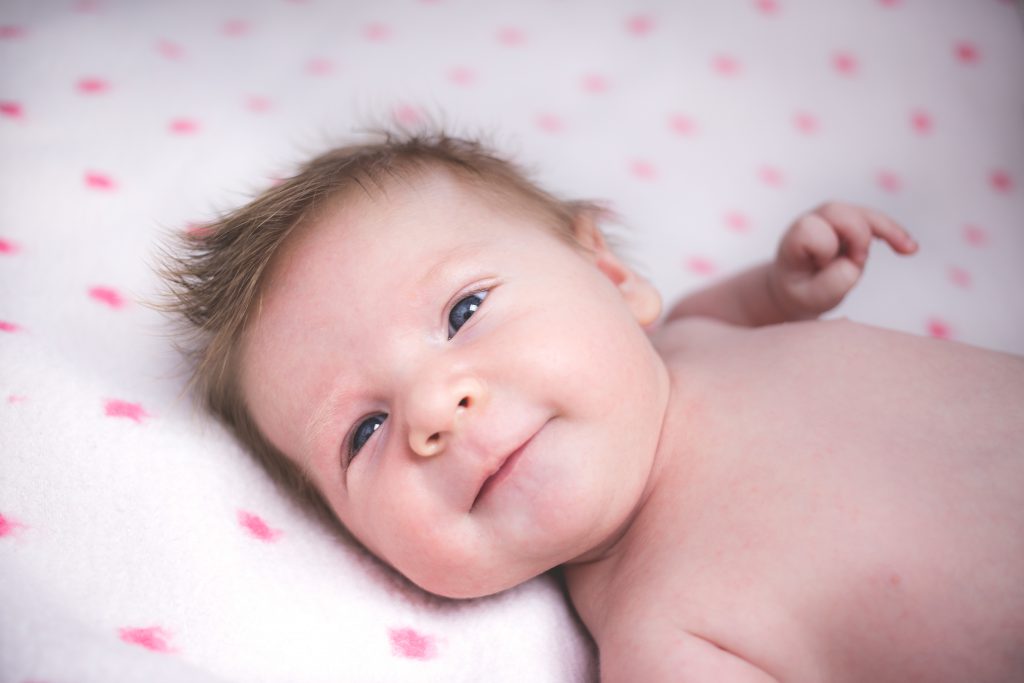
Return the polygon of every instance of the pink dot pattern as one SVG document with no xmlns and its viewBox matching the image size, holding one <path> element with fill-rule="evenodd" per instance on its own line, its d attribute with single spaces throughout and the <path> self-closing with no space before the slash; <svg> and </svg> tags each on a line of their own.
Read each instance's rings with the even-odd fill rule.
<svg viewBox="0 0 1024 683">
<path fill-rule="evenodd" d="M 282 532 L 272 528 L 259 516 L 248 511 L 240 510 L 238 513 L 238 520 L 240 525 L 252 536 L 262 541 L 270 542 L 278 540 Z"/>
<path fill-rule="evenodd" d="M 126 401 L 118 399 L 108 399 L 104 405 L 104 414 L 109 417 L 122 418 L 126 418 L 136 423 L 142 423 L 144 419 L 150 417 L 141 404 Z"/>
<path fill-rule="evenodd" d="M 434 658 L 437 654 L 437 650 L 434 637 L 423 635 L 411 628 L 394 628 L 389 630 L 389 637 L 393 653 L 397 656 L 409 659 L 422 660 L 428 660 Z"/>
<path fill-rule="evenodd" d="M 151 651 L 161 653 L 169 653 L 174 651 L 170 644 L 171 634 L 160 626 L 150 626 L 148 627 L 128 627 L 120 628 L 118 632 L 121 640 L 127 643 L 140 646 Z"/>
<path fill-rule="evenodd" d="M 25 525 L 0 513 L 0 538 L 12 536 L 21 529 L 26 529 Z"/>
</svg>

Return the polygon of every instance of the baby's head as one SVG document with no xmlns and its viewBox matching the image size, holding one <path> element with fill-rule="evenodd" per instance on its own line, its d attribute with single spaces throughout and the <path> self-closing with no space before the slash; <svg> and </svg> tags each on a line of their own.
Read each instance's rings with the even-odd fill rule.
<svg viewBox="0 0 1024 683">
<path fill-rule="evenodd" d="M 643 330 L 661 310 L 658 294 L 606 246 L 594 204 L 561 201 L 532 184 L 515 167 L 474 143 L 438 134 L 343 147 L 316 158 L 294 176 L 202 231 L 187 236 L 188 248 L 167 270 L 175 301 L 172 307 L 196 330 L 193 384 L 206 406 L 229 426 L 279 480 L 317 506 L 330 511 L 369 550 L 427 591 L 454 597 L 480 596 L 506 589 L 567 561 L 583 560 L 615 540 L 643 492 L 659 436 L 668 394 L 667 372 Z"/>
</svg>

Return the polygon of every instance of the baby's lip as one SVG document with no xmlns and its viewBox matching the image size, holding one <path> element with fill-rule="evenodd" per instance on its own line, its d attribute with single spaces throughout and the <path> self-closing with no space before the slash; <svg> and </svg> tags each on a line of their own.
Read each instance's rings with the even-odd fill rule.
<svg viewBox="0 0 1024 683">
<path fill-rule="evenodd" d="M 472 511 L 484 495 L 512 472 L 521 454 L 539 432 L 543 429 L 543 425 L 534 431 L 512 451 L 498 461 L 495 466 L 486 471 L 480 482 L 477 492 L 470 509 Z"/>
</svg>

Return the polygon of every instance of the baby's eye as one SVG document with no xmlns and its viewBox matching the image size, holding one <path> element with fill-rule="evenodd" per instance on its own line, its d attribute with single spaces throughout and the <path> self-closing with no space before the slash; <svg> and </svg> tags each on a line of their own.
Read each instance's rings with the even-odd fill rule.
<svg viewBox="0 0 1024 683">
<path fill-rule="evenodd" d="M 488 293 L 487 291 L 479 291 L 463 298 L 456 303 L 452 308 L 448 316 L 449 328 L 448 339 L 450 340 L 477 310 Z"/>
<path fill-rule="evenodd" d="M 349 460 L 355 457 L 375 431 L 379 429 L 387 418 L 387 414 L 380 413 L 369 417 L 361 421 L 356 427 L 351 436 L 348 449 Z"/>
</svg>

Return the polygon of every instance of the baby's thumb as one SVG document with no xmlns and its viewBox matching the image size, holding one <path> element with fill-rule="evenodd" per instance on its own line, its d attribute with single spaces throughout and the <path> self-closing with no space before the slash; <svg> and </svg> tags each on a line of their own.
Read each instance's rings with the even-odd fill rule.
<svg viewBox="0 0 1024 683">
<path fill-rule="evenodd" d="M 842 299 L 854 286 L 860 277 L 862 270 L 850 258 L 840 257 L 833 261 L 815 276 L 816 287 L 822 296 L 823 302 L 827 301 L 829 309 L 838 304 Z"/>
</svg>

